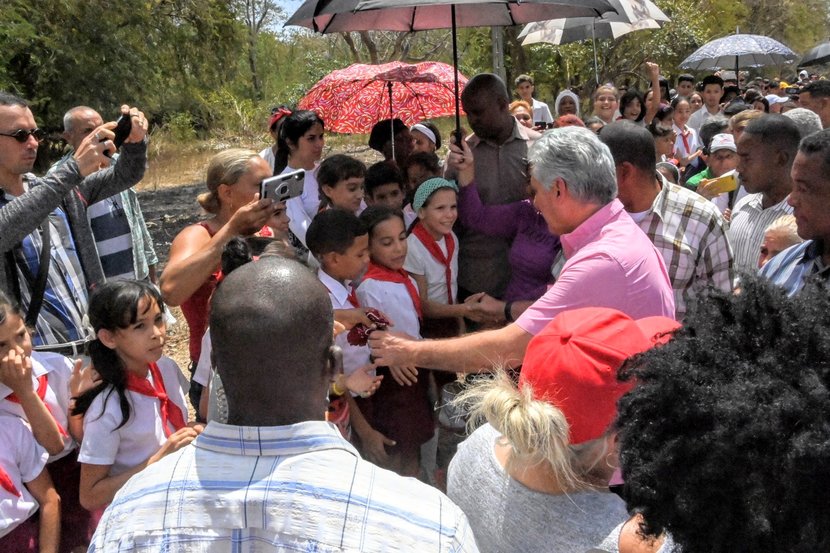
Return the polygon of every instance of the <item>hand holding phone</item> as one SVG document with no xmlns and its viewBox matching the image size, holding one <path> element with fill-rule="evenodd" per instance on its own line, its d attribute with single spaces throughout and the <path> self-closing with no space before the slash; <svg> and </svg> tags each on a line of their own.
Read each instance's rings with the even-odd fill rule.
<svg viewBox="0 0 830 553">
<path fill-rule="evenodd" d="M 283 202 L 289 199 L 300 196 L 303 192 L 304 184 L 305 170 L 299 168 L 299 170 L 271 177 L 263 180 L 260 185 L 260 199 L 270 199 L 275 203 Z"/>
</svg>

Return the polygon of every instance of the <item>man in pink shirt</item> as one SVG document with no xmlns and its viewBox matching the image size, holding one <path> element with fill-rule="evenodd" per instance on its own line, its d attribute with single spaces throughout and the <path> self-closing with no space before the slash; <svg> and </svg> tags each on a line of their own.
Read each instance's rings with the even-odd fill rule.
<svg viewBox="0 0 830 553">
<path fill-rule="evenodd" d="M 617 196 L 615 165 L 610 152 L 594 133 L 580 127 L 567 127 L 546 132 L 529 151 L 534 204 L 546 220 L 552 233 L 560 236 L 566 261 L 556 281 L 541 299 L 534 302 L 500 302 L 488 296 L 477 298 L 482 305 L 478 307 L 491 314 L 500 313 L 510 324 L 502 328 L 445 340 L 414 341 L 405 336 L 387 332 L 374 332 L 369 339 L 376 364 L 401 367 L 414 366 L 461 372 L 476 372 L 496 364 L 513 367 L 520 365 L 529 340 L 544 328 L 559 312 L 582 307 L 607 307 L 617 309 L 636 319 L 652 316 L 674 317 L 675 308 L 671 283 L 661 255 L 625 211 Z M 464 151 L 453 146 L 447 162 L 457 166 L 459 173 L 473 169 L 472 152 L 463 143 Z"/>
</svg>

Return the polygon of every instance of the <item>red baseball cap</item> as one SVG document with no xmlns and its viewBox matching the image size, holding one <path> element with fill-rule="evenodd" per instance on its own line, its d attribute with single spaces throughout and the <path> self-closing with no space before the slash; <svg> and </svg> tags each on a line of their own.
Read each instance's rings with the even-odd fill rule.
<svg viewBox="0 0 830 553">
<path fill-rule="evenodd" d="M 524 358 L 518 386 L 531 385 L 535 399 L 547 401 L 561 410 L 570 425 L 570 444 L 578 444 L 598 438 L 604 434 L 615 418 L 617 400 L 633 386 L 634 382 L 620 382 L 617 378 L 617 371 L 628 358 L 669 340 L 671 332 L 680 327 L 679 323 L 667 317 L 653 317 L 635 320 L 616 310 L 608 308 L 582 308 L 560 313 L 537 335 L 530 341 Z"/>
</svg>

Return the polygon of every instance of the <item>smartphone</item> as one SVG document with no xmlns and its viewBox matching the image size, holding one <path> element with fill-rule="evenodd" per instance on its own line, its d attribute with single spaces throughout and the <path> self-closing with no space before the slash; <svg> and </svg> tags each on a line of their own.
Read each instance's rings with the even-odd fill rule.
<svg viewBox="0 0 830 553">
<path fill-rule="evenodd" d="M 705 181 L 705 185 L 707 189 L 718 195 L 724 193 L 731 192 L 737 189 L 738 185 L 737 177 L 735 171 L 731 171 L 716 178 Z"/>
<path fill-rule="evenodd" d="M 117 150 L 121 146 L 129 136 L 132 128 L 131 118 L 131 114 L 121 114 L 117 121 L 117 125 L 114 131 L 115 136 L 113 142 Z"/>
<path fill-rule="evenodd" d="M 301 169 L 296 171 L 268 178 L 263 180 L 260 185 L 260 199 L 268 198 L 276 202 L 282 202 L 299 196 L 303 193 L 304 184 L 305 170 Z"/>
<path fill-rule="evenodd" d="M 534 123 L 534 127 L 544 130 L 548 127 L 548 123 L 544 121 L 537 121 L 535 122 Z"/>
</svg>

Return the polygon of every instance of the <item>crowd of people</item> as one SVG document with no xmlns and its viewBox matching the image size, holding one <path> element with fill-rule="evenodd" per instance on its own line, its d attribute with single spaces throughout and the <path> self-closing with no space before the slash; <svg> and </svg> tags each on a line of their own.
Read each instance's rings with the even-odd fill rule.
<svg viewBox="0 0 830 553">
<path fill-rule="evenodd" d="M 121 107 L 130 132 L 84 105 L 70 108 L 63 120 L 68 153 L 41 178 L 31 173 L 43 133 L 25 99 L 0 91 L 0 519 L 1 551 L 537 551 L 620 552 L 815 551 L 830 547 L 830 511 L 817 484 L 830 469 L 826 445 L 830 437 L 830 293 L 830 81 L 804 74 L 794 84 L 732 73 L 665 78 L 656 64 L 647 63 L 648 89 L 599 85 L 588 103 L 568 89 L 558 93 L 552 107 L 537 99 L 532 75 L 515 78 L 515 101 L 500 77 L 482 73 L 471 78 L 460 96 L 471 133 L 459 142 L 443 140 L 436 124 L 385 119 L 372 128 L 367 145 L 384 159 L 373 164 L 325 148 L 326 122 L 319 114 L 282 105 L 273 109 L 266 124 L 273 143 L 260 152 L 232 147 L 212 156 L 198 202 L 207 217 L 177 233 L 162 272 L 134 189 L 147 168 L 147 119 L 137 107 Z M 164 353 L 168 306 L 180 306 L 189 331 L 190 366 L 184 371 Z M 283 201 L 260 196 L 264 179 L 302 174 L 302 183 Z"/>
</svg>

